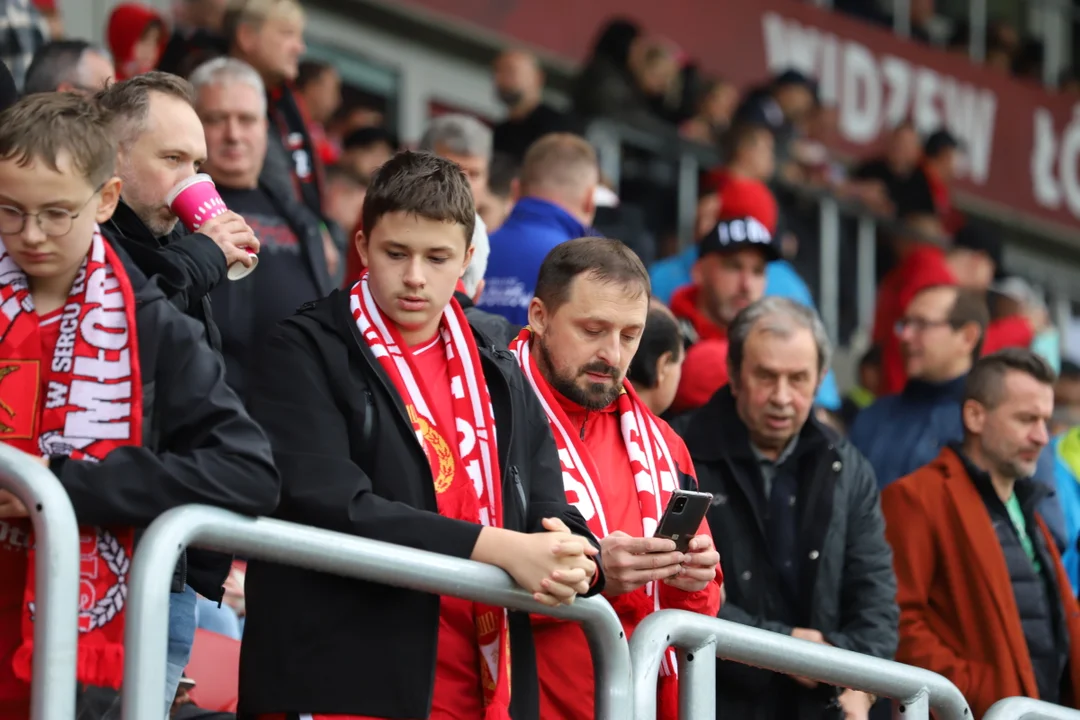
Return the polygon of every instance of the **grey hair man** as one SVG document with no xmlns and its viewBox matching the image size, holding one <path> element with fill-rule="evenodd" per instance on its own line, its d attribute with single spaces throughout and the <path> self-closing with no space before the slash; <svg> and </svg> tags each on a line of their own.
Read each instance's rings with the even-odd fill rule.
<svg viewBox="0 0 1080 720">
<path fill-rule="evenodd" d="M 823 426 L 811 413 L 815 393 L 828 368 L 832 348 L 816 311 L 782 297 L 765 297 L 742 310 L 728 327 L 730 384 L 720 389 L 705 406 L 673 423 L 686 442 L 697 471 L 700 489 L 715 496 L 707 518 L 724 563 L 727 597 L 719 618 L 891 660 L 897 648 L 899 611 L 895 601 L 896 585 L 873 469 L 852 445 Z M 717 711 L 720 716 L 829 718 L 831 700 L 838 701 L 846 718 L 866 719 L 875 698 L 865 693 L 822 686 L 809 680 L 722 662 L 717 663 Z"/>
<path fill-rule="evenodd" d="M 91 94 L 100 90 L 113 81 L 115 74 L 114 64 L 110 53 L 102 48 L 82 40 L 56 40 L 43 45 L 35 53 L 26 74 L 24 85 L 24 95 L 58 91 Z"/>
<path fill-rule="evenodd" d="M 436 154 L 458 165 L 469 180 L 475 205 L 480 207 L 487 198 L 489 165 L 493 149 L 492 131 L 478 119 L 464 114 L 447 114 L 434 119 L 420 140 L 420 149 Z M 462 278 L 468 296 L 475 302 L 479 301 L 484 289 L 484 278 L 491 250 L 486 225 L 478 213 L 471 244 L 475 248 L 472 259 Z"/>
</svg>

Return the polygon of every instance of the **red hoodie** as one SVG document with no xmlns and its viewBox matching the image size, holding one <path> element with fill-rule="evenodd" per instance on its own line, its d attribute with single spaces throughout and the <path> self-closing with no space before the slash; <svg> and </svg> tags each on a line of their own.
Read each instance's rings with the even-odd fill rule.
<svg viewBox="0 0 1080 720">
<path fill-rule="evenodd" d="M 123 3 L 116 6 L 110 16 L 107 29 L 108 45 L 115 59 L 116 80 L 121 81 L 154 69 L 169 40 L 169 36 L 163 16 L 153 9 L 138 3 Z M 151 26 L 156 24 L 159 29 L 159 39 L 157 53 L 149 62 L 139 62 L 134 56 L 136 46 Z"/>
</svg>

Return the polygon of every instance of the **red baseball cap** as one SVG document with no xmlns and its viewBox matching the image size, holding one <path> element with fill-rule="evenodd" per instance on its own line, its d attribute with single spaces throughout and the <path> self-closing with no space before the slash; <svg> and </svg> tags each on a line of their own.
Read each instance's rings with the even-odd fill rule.
<svg viewBox="0 0 1080 720">
<path fill-rule="evenodd" d="M 721 203 L 719 220 L 737 219 L 752 217 L 762 224 L 771 234 L 775 234 L 778 220 L 778 208 L 776 200 L 771 191 L 764 183 L 751 179 L 728 176 L 725 182 L 720 186 L 719 193 Z"/>
</svg>

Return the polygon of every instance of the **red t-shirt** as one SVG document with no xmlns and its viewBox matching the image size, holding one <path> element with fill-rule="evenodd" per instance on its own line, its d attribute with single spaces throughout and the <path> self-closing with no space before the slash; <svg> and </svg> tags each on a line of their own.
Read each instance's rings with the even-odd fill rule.
<svg viewBox="0 0 1080 720">
<path fill-rule="evenodd" d="M 26 578 L 29 542 L 31 525 L 28 520 L 0 519 L 0 626 L 6 628 L 20 628 Z M 16 678 L 11 670 L 15 652 L 21 643 L 20 631 L 15 630 L 10 632 L 0 632 L 0 638 L 6 640 L 0 648 L 0 720 L 25 720 L 29 713 L 30 686 Z M 63 312 L 61 308 L 40 318 L 41 332 L 41 356 L 43 364 L 52 356 L 60 331 L 60 320 Z M 44 371 L 40 375 L 39 398 L 44 396 L 46 379 Z"/>
<path fill-rule="evenodd" d="M 480 656 L 471 601 L 442 595 L 440 606 L 440 618 L 432 712 L 427 720 L 481 720 L 484 715 L 483 695 L 480 676 Z M 438 418 L 454 418 L 449 369 L 441 337 L 437 336 L 412 348 L 414 365 L 428 392 L 427 399 Z M 300 716 L 314 720 L 376 720 L 368 717 L 345 715 L 320 715 Z M 444 434 L 444 439 L 456 449 L 459 439 L 456 432 Z M 281 714 L 262 715 L 259 720 L 286 720 L 289 716 Z"/>
</svg>

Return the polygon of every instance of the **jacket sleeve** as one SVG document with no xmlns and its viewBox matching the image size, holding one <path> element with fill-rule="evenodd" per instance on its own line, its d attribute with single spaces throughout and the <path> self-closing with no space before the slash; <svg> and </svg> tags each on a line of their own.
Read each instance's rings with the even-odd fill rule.
<svg viewBox="0 0 1080 720">
<path fill-rule="evenodd" d="M 530 420 L 530 439 L 533 447 L 528 504 L 527 526 L 530 532 L 546 532 L 541 522 L 546 518 L 553 517 L 561 519 L 573 533 L 585 538 L 599 550 L 600 544 L 577 509 L 568 503 L 562 479 L 562 473 L 557 450 L 546 415 L 532 390 L 526 386 L 523 393 L 526 412 Z M 587 596 L 596 595 L 604 589 L 605 581 L 598 553 L 594 558 L 597 570 Z"/>
<path fill-rule="evenodd" d="M 882 494 L 882 506 L 886 523 L 886 537 L 893 550 L 898 589 L 897 597 L 900 613 L 900 636 L 895 659 L 900 662 L 924 668 L 940 674 L 956 685 L 972 706 L 979 704 L 979 699 L 991 699 L 981 705 L 988 708 L 995 698 L 994 673 L 989 666 L 984 667 L 958 656 L 929 624 L 931 586 L 936 570 L 936 559 L 940 550 L 936 544 L 933 524 L 923 504 L 906 482 L 898 482 L 890 485 Z"/>
<path fill-rule="evenodd" d="M 170 240 L 161 252 L 166 255 L 171 263 L 181 269 L 184 277 L 184 283 L 173 288 L 169 299 L 177 307 L 185 313 L 225 279 L 227 270 L 227 265 L 224 254 L 214 241 L 206 235 L 195 233 Z"/>
<path fill-rule="evenodd" d="M 56 458 L 49 464 L 69 494 L 80 521 L 87 524 L 144 527 L 168 509 L 197 502 L 253 516 L 271 513 L 277 503 L 280 485 L 267 438 L 225 382 L 222 361 L 206 343 L 200 325 L 161 299 L 141 312 L 150 312 L 150 323 L 140 323 L 141 342 L 156 342 L 156 367 L 143 367 L 144 376 L 153 373 L 155 447 L 129 446 L 114 449 L 100 463 Z"/>
<path fill-rule="evenodd" d="M 840 626 L 838 631 L 825 634 L 826 640 L 837 647 L 887 659 L 893 659 L 898 641 L 899 610 L 896 603 L 896 577 L 893 569 L 892 552 L 886 539 L 876 480 L 872 469 L 864 458 L 849 445 L 844 460 L 845 468 L 852 480 L 849 492 L 840 603 Z"/>
<path fill-rule="evenodd" d="M 253 415 L 270 437 L 276 463 L 282 478 L 282 496 L 276 515 L 284 520 L 467 559 L 471 555 L 482 526 L 450 518 L 376 495 L 369 477 L 352 459 L 350 431 L 336 398 L 341 389 L 333 387 L 325 369 L 326 361 L 295 320 L 287 320 L 272 334 L 262 354 L 263 360 L 253 374 L 250 395 Z M 364 451 L 377 452 L 375 447 Z"/>
</svg>

